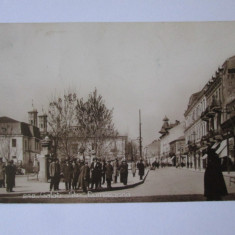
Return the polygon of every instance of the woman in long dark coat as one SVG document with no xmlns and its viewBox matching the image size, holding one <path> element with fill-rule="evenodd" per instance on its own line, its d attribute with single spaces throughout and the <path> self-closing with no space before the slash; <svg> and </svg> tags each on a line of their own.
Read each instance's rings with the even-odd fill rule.
<svg viewBox="0 0 235 235">
<path fill-rule="evenodd" d="M 139 173 L 140 179 L 141 181 L 144 175 L 145 167 L 142 160 L 140 160 L 140 161 L 137 165 L 137 166 L 139 170 Z"/>
<path fill-rule="evenodd" d="M 204 195 L 207 199 L 208 201 L 215 200 L 221 200 L 223 195 L 224 196 L 228 194 L 226 186 L 222 172 L 220 160 L 218 156 L 214 150 L 212 149 L 208 149 L 207 153 L 208 157 L 208 161 L 204 176 Z"/>
</svg>

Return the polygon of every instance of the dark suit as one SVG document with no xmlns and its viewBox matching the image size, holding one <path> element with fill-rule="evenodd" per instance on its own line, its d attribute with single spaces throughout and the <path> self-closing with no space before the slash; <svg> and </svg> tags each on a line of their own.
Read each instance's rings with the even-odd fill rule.
<svg viewBox="0 0 235 235">
<path fill-rule="evenodd" d="M 141 162 L 137 164 L 137 166 L 139 170 L 140 180 L 142 180 L 142 176 L 143 178 L 145 168 L 143 163 Z"/>
<path fill-rule="evenodd" d="M 68 164 L 64 165 L 63 171 L 65 184 L 66 190 L 71 189 L 71 185 L 73 173 L 73 168 L 71 164 Z"/>
<path fill-rule="evenodd" d="M 120 182 L 122 182 L 125 186 L 127 184 L 128 172 L 128 165 L 124 163 L 123 162 L 120 166 Z"/>
<path fill-rule="evenodd" d="M 73 189 L 76 189 L 77 187 L 78 179 L 80 171 L 79 165 L 76 163 L 73 167 L 73 181 L 72 185 Z"/>
<path fill-rule="evenodd" d="M 7 165 L 5 169 L 6 177 L 7 190 L 8 192 L 12 192 L 13 190 L 13 188 L 15 180 L 15 167 L 12 165 Z"/>
<path fill-rule="evenodd" d="M 50 189 L 51 191 L 54 186 L 54 190 L 58 190 L 59 189 L 60 173 L 60 164 L 57 162 L 51 162 L 49 168 L 49 172 L 51 180 L 50 187 Z"/>
<path fill-rule="evenodd" d="M 111 183 L 112 179 L 113 169 L 112 165 L 110 163 L 106 165 L 106 171 L 105 172 L 106 174 L 107 188 L 111 188 Z"/>
<path fill-rule="evenodd" d="M 91 187 L 92 189 L 95 183 L 95 188 L 97 189 L 99 185 L 101 178 L 101 176 L 102 166 L 100 162 L 92 162 L 91 166 L 92 178 Z"/>
</svg>

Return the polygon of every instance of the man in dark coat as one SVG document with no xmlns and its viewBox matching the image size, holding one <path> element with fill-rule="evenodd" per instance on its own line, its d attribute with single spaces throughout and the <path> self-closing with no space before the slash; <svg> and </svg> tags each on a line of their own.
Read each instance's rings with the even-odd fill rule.
<svg viewBox="0 0 235 235">
<path fill-rule="evenodd" d="M 128 165 L 126 161 L 125 160 L 123 161 L 122 162 L 119 168 L 120 172 L 120 182 L 121 182 L 125 185 L 127 185 L 128 171 Z"/>
<path fill-rule="evenodd" d="M 222 200 L 222 196 L 224 196 L 228 194 L 221 168 L 220 160 L 214 149 L 209 148 L 207 151 L 208 159 L 207 165 L 204 176 L 204 195 L 207 199 L 208 201 L 215 200 Z"/>
<path fill-rule="evenodd" d="M 101 177 L 102 166 L 100 162 L 96 160 L 98 159 L 96 158 L 94 158 L 90 168 L 91 172 L 91 178 L 92 176 L 91 183 L 91 188 L 92 190 L 95 183 L 95 189 L 97 189 L 99 185 Z"/>
<path fill-rule="evenodd" d="M 64 164 L 63 173 L 64 177 L 65 185 L 66 190 L 71 190 L 71 185 L 73 173 L 73 168 L 70 162 L 70 161 L 67 160 L 65 166 Z"/>
<path fill-rule="evenodd" d="M 82 188 L 84 193 L 87 193 L 87 189 L 89 185 L 90 177 L 90 169 L 88 165 L 88 164 L 87 160 L 84 165 L 83 162 L 80 169 L 79 180 L 79 184 Z"/>
<path fill-rule="evenodd" d="M 5 165 L 3 161 L 2 162 L 2 158 L 0 158 L 0 188 L 3 187 L 5 187 Z"/>
<path fill-rule="evenodd" d="M 140 180 L 142 180 L 144 174 L 145 168 L 144 164 L 143 163 L 142 158 L 139 163 L 137 165 L 139 172 Z"/>
<path fill-rule="evenodd" d="M 105 172 L 106 176 L 107 186 L 108 189 L 111 189 L 111 185 L 113 170 L 113 166 L 111 165 L 111 161 L 109 160 L 107 165 L 106 166 Z"/>
<path fill-rule="evenodd" d="M 49 174 L 51 179 L 50 186 L 50 192 L 54 187 L 54 190 L 58 190 L 59 188 L 60 172 L 60 167 L 59 160 L 57 159 L 52 159 L 52 160 L 49 166 Z"/>
<path fill-rule="evenodd" d="M 75 159 L 73 162 L 73 179 L 72 186 L 74 190 L 77 188 L 78 179 L 80 171 L 78 163 Z"/>
<path fill-rule="evenodd" d="M 5 169 L 6 177 L 6 182 L 7 186 L 6 191 L 9 192 L 13 192 L 13 188 L 15 180 L 15 167 L 13 165 L 13 161 L 11 160 L 12 161 L 8 161 L 8 164 Z"/>
<path fill-rule="evenodd" d="M 106 167 L 107 165 L 105 159 L 102 163 L 102 174 L 101 172 L 102 176 L 102 184 L 106 183 L 105 182 L 106 171 Z"/>
</svg>

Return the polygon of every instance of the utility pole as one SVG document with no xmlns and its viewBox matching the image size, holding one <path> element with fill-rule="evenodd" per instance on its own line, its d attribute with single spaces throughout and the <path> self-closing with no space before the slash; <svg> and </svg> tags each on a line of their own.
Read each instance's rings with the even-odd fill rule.
<svg viewBox="0 0 235 235">
<path fill-rule="evenodd" d="M 139 145 L 140 157 L 142 160 L 142 144 L 141 129 L 141 112 L 139 109 Z"/>
</svg>

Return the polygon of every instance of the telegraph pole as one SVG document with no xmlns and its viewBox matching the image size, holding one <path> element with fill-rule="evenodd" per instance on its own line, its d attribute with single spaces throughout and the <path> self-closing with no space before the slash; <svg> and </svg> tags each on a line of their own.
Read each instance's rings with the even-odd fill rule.
<svg viewBox="0 0 235 235">
<path fill-rule="evenodd" d="M 141 112 L 139 109 L 139 145 L 140 157 L 142 160 L 142 144 L 141 129 Z"/>
</svg>

